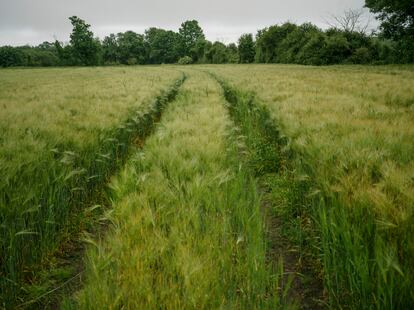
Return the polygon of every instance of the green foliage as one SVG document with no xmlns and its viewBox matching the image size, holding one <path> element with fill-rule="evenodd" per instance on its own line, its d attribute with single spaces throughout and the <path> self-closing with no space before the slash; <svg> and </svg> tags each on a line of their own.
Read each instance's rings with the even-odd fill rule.
<svg viewBox="0 0 414 310">
<path fill-rule="evenodd" d="M 306 23 L 297 27 L 296 27 L 290 32 L 287 35 L 280 43 L 276 49 L 276 61 L 280 63 L 300 63 L 298 57 L 300 53 L 303 48 L 308 42 L 312 37 L 321 32 L 317 27 L 309 23 Z"/>
<path fill-rule="evenodd" d="M 74 57 L 73 51 L 73 47 L 70 45 L 64 45 L 63 47 L 62 43 L 56 40 L 54 44 L 56 49 L 56 52 L 58 56 L 59 60 L 59 64 L 65 66 L 71 66 L 76 65 L 77 62 Z"/>
<path fill-rule="evenodd" d="M 125 64 L 144 64 L 146 59 L 146 51 L 144 41 L 144 36 L 136 33 L 132 31 L 128 31 L 124 33 L 118 33 L 117 37 L 118 53 L 118 59 L 120 63 Z"/>
<path fill-rule="evenodd" d="M 77 64 L 84 65 L 99 65 L 99 56 L 100 44 L 99 40 L 94 39 L 92 31 L 89 31 L 90 25 L 85 23 L 85 21 L 75 16 L 69 18 L 73 27 L 72 34 L 71 32 L 70 39 L 72 50 L 73 56 Z"/>
<path fill-rule="evenodd" d="M 287 22 L 281 25 L 273 25 L 258 31 L 255 40 L 251 34 L 241 35 L 237 46 L 233 43 L 226 46 L 219 42 L 211 42 L 206 40 L 202 29 L 196 20 L 183 22 L 178 32 L 153 27 L 146 30 L 144 35 L 130 31 L 106 36 L 102 42 L 94 38 L 89 25 L 75 16 L 70 18 L 73 25 L 70 44 L 64 45 L 57 41 L 53 44 L 46 42 L 36 47 L 17 47 L 3 46 L 0 51 L 0 66 L 52 66 L 59 65 L 70 66 L 77 65 L 120 64 L 151 64 L 176 63 L 181 57 L 190 56 L 194 63 L 250 63 L 254 61 L 258 63 L 293 63 L 309 65 L 324 65 L 354 63 L 363 64 L 410 63 L 414 62 L 414 32 L 410 13 L 398 11 L 397 13 L 387 7 L 386 13 L 380 13 L 380 6 L 376 5 L 373 11 L 379 13 L 384 25 L 379 36 L 367 35 L 362 32 L 332 28 L 324 31 L 310 23 L 299 25 Z M 396 25 L 395 13 L 406 17 L 400 25 Z M 394 23 L 390 27 L 391 19 Z M 397 6 L 402 10 L 403 6 Z"/>
<path fill-rule="evenodd" d="M 23 64 L 23 56 L 21 52 L 17 49 L 10 46 L 2 46 L 4 47 L 0 47 L 0 65 L 3 67 L 18 66 L 22 66 Z"/>
<path fill-rule="evenodd" d="M 205 55 L 206 62 L 209 63 L 216 64 L 220 64 L 227 63 L 229 60 L 229 52 L 225 44 L 217 41 L 216 40 L 207 51 Z"/>
<path fill-rule="evenodd" d="M 172 63 L 176 63 L 180 55 L 180 36 L 175 32 L 157 28 L 151 28 L 145 31 L 145 37 L 146 47 L 148 51 L 148 58 L 146 62 L 151 64 Z"/>
<path fill-rule="evenodd" d="M 350 60 L 352 63 L 359 64 L 366 64 L 370 62 L 372 58 L 369 49 L 365 47 L 362 47 L 355 50 L 350 58 Z"/>
<path fill-rule="evenodd" d="M 319 65 L 349 63 L 357 63 L 361 64 L 372 63 L 414 62 L 411 52 L 414 45 L 414 40 L 401 40 L 390 43 L 375 37 L 371 37 L 359 32 L 344 31 L 336 29 L 330 29 L 323 31 L 311 24 L 305 24 L 298 26 L 288 23 L 279 26 L 277 25 L 260 30 L 257 35 L 255 61 L 269 63 L 295 63 L 311 65 Z"/>
<path fill-rule="evenodd" d="M 238 63 L 240 59 L 239 54 L 238 48 L 236 44 L 235 43 L 231 43 L 227 46 L 228 62 L 231 63 Z M 254 58 L 253 59 L 254 61 Z"/>
<path fill-rule="evenodd" d="M 276 25 L 258 31 L 256 38 L 256 45 L 258 49 L 258 55 L 259 55 L 256 59 L 257 62 L 261 62 L 268 63 L 277 62 L 277 52 L 279 44 L 286 38 L 288 34 L 294 30 L 297 26 L 291 23 L 286 23 L 280 26 Z"/>
<path fill-rule="evenodd" d="M 365 4 L 372 12 L 377 14 L 378 18 L 381 22 L 381 36 L 396 41 L 396 61 L 404 63 L 408 62 L 410 63 L 414 62 L 414 9 L 412 0 L 401 0 L 397 1 L 393 0 L 366 0 Z"/>
<path fill-rule="evenodd" d="M 113 64 L 118 62 L 119 60 L 119 47 L 117 37 L 113 34 L 108 35 L 110 36 L 106 36 L 102 42 L 102 55 L 104 64 Z"/>
<path fill-rule="evenodd" d="M 413 2 L 410 0 L 401 0 L 397 1 L 393 0 L 366 0 L 365 5 L 374 13 L 378 14 L 379 19 L 382 21 L 381 28 L 385 37 L 397 39 L 404 37 L 409 37 L 413 38 L 414 32 L 414 15 Z"/>
<path fill-rule="evenodd" d="M 208 44 L 211 43 L 203 38 L 201 38 L 197 40 L 194 46 L 191 50 L 190 53 L 194 62 L 195 63 L 199 63 L 203 62 L 205 54 L 207 50 L 210 45 Z"/>
<path fill-rule="evenodd" d="M 38 49 L 28 49 L 25 53 L 25 54 L 27 58 L 27 66 L 35 66 L 44 67 L 55 66 L 59 64 L 59 60 L 57 54 L 51 51 L 42 51 Z"/>
<path fill-rule="evenodd" d="M 327 64 L 332 64 L 343 63 L 351 54 L 349 43 L 344 34 L 344 33 L 332 29 L 331 31 L 328 31 L 326 39 L 326 45 L 324 51 L 324 58 Z"/>
<path fill-rule="evenodd" d="M 188 56 L 185 56 L 183 57 L 178 60 L 178 64 L 183 65 L 188 65 L 193 63 L 193 59 L 192 58 Z"/>
<path fill-rule="evenodd" d="M 199 26 L 198 21 L 194 20 L 189 20 L 182 23 L 179 30 L 179 34 L 181 38 L 181 47 L 183 55 L 189 55 L 195 60 L 197 60 L 194 54 L 194 48 L 196 47 L 197 41 L 206 39 L 205 38 L 202 28 Z"/>
<path fill-rule="evenodd" d="M 36 47 L 25 46 L 19 47 L 14 47 L 8 46 L 0 47 L 0 67 L 21 66 L 41 66 L 46 67 L 59 65 L 59 59 L 56 51 L 53 45 L 47 41 Z"/>
<path fill-rule="evenodd" d="M 252 34 L 245 34 L 240 37 L 238 41 L 239 61 L 241 63 L 251 63 L 254 61 L 255 55 L 255 45 Z"/>
<path fill-rule="evenodd" d="M 324 51 L 326 47 L 326 35 L 321 32 L 317 32 L 312 35 L 306 43 L 300 50 L 297 55 L 297 62 L 301 64 L 308 65 L 326 65 L 326 60 L 324 56 Z"/>
</svg>

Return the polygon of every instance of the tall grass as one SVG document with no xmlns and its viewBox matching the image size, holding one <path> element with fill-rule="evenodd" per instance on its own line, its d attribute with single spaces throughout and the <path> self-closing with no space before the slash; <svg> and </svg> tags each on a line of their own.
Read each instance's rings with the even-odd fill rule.
<svg viewBox="0 0 414 310">
<path fill-rule="evenodd" d="M 273 147 L 275 163 L 286 160 L 286 167 L 268 181 L 273 183 L 277 212 L 283 216 L 287 233 L 313 254 L 316 268 L 321 265 L 325 284 L 331 306 L 358 309 L 402 309 L 409 308 L 414 296 L 413 283 L 414 249 L 413 230 L 413 188 L 411 179 L 413 164 L 411 151 L 412 146 L 413 126 L 409 119 L 412 112 L 406 105 L 390 106 L 385 99 L 376 95 L 374 86 L 363 98 L 369 102 L 359 101 L 360 88 L 351 80 L 364 74 L 370 77 L 369 83 L 386 88 L 382 82 L 387 79 L 401 82 L 401 89 L 393 95 L 408 98 L 413 90 L 403 88 L 409 82 L 400 77 L 412 78 L 410 69 L 393 69 L 398 73 L 389 75 L 386 68 L 311 68 L 276 66 L 248 66 L 243 68 L 229 67 L 210 67 L 237 85 L 251 90 L 256 86 L 259 97 L 269 99 L 264 101 L 228 87 L 228 99 L 250 108 L 251 114 L 268 106 L 267 116 L 263 118 L 262 125 L 270 121 L 280 124 L 282 130 L 290 139 L 279 141 L 266 140 L 277 145 Z M 306 91 L 311 85 L 317 87 L 316 97 L 305 97 Z M 335 74 L 349 78 L 348 84 L 335 85 L 338 81 Z M 318 75 L 326 76 L 326 80 L 311 80 Z M 366 85 L 359 85 L 364 90 L 370 90 Z M 344 109 L 349 110 L 351 114 L 343 114 Z M 270 96 L 276 98 L 272 106 Z M 361 121 L 368 116 L 370 121 Z M 365 127 L 368 122 L 374 127 Z M 375 99 L 367 100 L 368 96 Z M 244 73 L 249 70 L 249 76 Z"/>
<path fill-rule="evenodd" d="M 218 85 L 205 74 L 192 72 L 174 104 L 170 106 L 155 134 L 147 140 L 144 148 L 133 156 L 119 176 L 112 181 L 113 225 L 108 235 L 88 250 L 86 286 L 77 296 L 77 307 L 88 309 L 130 308 L 149 309 L 274 308 L 280 305 L 278 285 L 281 270 L 269 270 L 265 263 L 265 240 L 256 183 L 244 165 L 239 160 L 239 146 L 234 134 L 236 130 L 228 119 Z"/>
<path fill-rule="evenodd" d="M 141 138 L 149 133 L 165 105 L 175 97 L 176 93 L 184 78 L 179 78 L 173 85 L 147 104 L 125 106 L 123 112 L 118 112 L 119 117 L 125 116 L 124 120 L 103 130 L 85 130 L 87 134 L 92 136 L 91 140 L 79 141 L 79 146 L 69 140 L 54 144 L 54 139 L 47 140 L 54 132 L 47 132 L 49 124 L 41 124 L 43 128 L 29 127 L 28 132 L 47 131 L 38 137 L 33 137 L 34 142 L 39 141 L 45 149 L 38 153 L 29 149 L 31 145 L 17 144 L 28 140 L 25 138 L 21 141 L 18 136 L 6 137 L 6 141 L 16 137 L 15 149 L 28 148 L 24 156 L 32 154 L 32 158 L 20 157 L 20 162 L 16 160 L 8 162 L 6 156 L 2 158 L 2 170 L 5 176 L 0 183 L 1 194 L 0 199 L 0 247 L 1 251 L 0 260 L 1 287 L 0 305 L 7 308 L 22 302 L 25 295 L 25 283 L 30 282 L 31 278 L 45 258 L 55 251 L 81 213 L 83 206 L 87 204 L 88 197 L 97 192 L 114 170 L 124 159 L 131 141 L 135 137 Z M 3 144 L 2 155 L 8 151 Z M 170 81 L 178 75 L 171 74 Z M 89 124 L 92 129 L 97 125 Z M 69 128 L 62 129 L 70 133 Z M 162 83 L 168 83 L 167 79 Z M 10 127 L 10 131 L 16 130 Z"/>
</svg>

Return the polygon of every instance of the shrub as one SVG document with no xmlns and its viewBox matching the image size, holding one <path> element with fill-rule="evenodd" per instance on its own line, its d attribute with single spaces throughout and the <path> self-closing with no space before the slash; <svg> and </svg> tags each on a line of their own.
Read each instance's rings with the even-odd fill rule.
<svg viewBox="0 0 414 310">
<path fill-rule="evenodd" d="M 350 60 L 352 63 L 359 64 L 366 64 L 370 62 L 372 58 L 371 57 L 370 51 L 369 49 L 365 47 L 362 47 L 355 50 L 350 58 Z"/>
<path fill-rule="evenodd" d="M 16 48 L 9 46 L 3 46 L 5 47 L 0 47 L 0 67 L 4 67 L 17 66 L 23 65 L 23 56 L 21 51 Z"/>
<path fill-rule="evenodd" d="M 178 60 L 178 64 L 183 65 L 188 65 L 193 63 L 193 59 L 192 58 L 188 56 L 185 56 L 183 57 Z"/>
<path fill-rule="evenodd" d="M 136 65 L 137 63 L 137 59 L 134 57 L 130 57 L 132 58 L 128 58 L 127 63 L 129 65 Z"/>
</svg>

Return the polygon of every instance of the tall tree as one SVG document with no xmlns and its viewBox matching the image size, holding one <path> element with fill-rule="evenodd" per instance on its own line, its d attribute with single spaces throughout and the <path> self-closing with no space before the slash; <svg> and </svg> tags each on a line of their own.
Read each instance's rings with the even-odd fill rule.
<svg viewBox="0 0 414 310">
<path fill-rule="evenodd" d="M 106 36 L 102 42 L 102 55 L 104 63 L 109 64 L 117 63 L 119 60 L 119 49 L 117 39 L 114 33 L 109 35 L 110 36 Z"/>
<path fill-rule="evenodd" d="M 57 39 L 54 43 L 57 55 L 59 59 L 59 64 L 62 65 L 67 66 L 71 66 L 75 65 L 80 62 L 74 59 L 74 55 L 73 48 L 70 44 L 64 45 L 60 42 Z"/>
<path fill-rule="evenodd" d="M 200 63 L 206 60 L 204 58 L 206 52 L 208 48 L 208 41 L 202 38 L 201 38 L 197 40 L 193 48 L 191 49 L 190 54 L 192 58 L 194 63 Z"/>
<path fill-rule="evenodd" d="M 278 44 L 276 51 L 276 61 L 279 63 L 294 63 L 298 62 L 298 57 L 301 50 L 312 37 L 315 33 L 320 32 L 320 29 L 310 23 L 305 23 L 296 27 L 293 31 L 289 32 L 285 38 Z"/>
<path fill-rule="evenodd" d="M 96 39 L 95 41 L 92 31 L 89 31 L 90 25 L 85 23 L 85 21 L 81 19 L 76 16 L 73 16 L 68 19 L 71 21 L 73 28 L 72 32 L 70 36 L 70 42 L 72 46 L 73 50 L 73 55 L 77 62 L 82 65 L 97 65 L 99 61 L 99 43 Z"/>
<path fill-rule="evenodd" d="M 132 65 L 137 64 L 144 64 L 147 58 L 145 45 L 144 40 L 144 36 L 136 33 L 132 31 L 127 31 L 124 33 L 118 33 L 117 37 L 117 41 L 119 50 L 118 54 L 119 56 L 119 61 L 124 64 L 128 64 Z"/>
<path fill-rule="evenodd" d="M 149 63 L 155 64 L 168 63 L 176 63 L 180 55 L 179 54 L 179 48 L 180 42 L 179 35 L 175 32 L 157 28 L 149 28 L 145 33 L 145 41 L 147 45 L 148 51 Z"/>
<path fill-rule="evenodd" d="M 376 13 L 378 18 L 381 22 L 382 36 L 389 39 L 396 41 L 395 47 L 398 61 L 401 62 L 414 62 L 414 4 L 413 0 L 366 0 L 365 2 L 367 7 L 374 13 Z"/>
<path fill-rule="evenodd" d="M 376 13 L 381 22 L 381 27 L 386 37 L 397 39 L 407 36 L 411 36 L 411 39 L 414 39 L 414 4 L 413 0 L 366 0 L 364 5 L 372 11 L 370 12 Z"/>
<path fill-rule="evenodd" d="M 255 45 L 252 34 L 244 34 L 239 38 L 238 43 L 239 59 L 240 63 L 251 63 L 254 61 L 255 53 Z"/>
<path fill-rule="evenodd" d="M 220 64 L 227 63 L 228 61 L 228 53 L 226 45 L 220 42 L 216 41 L 212 45 L 206 53 L 206 58 L 207 62 L 215 64 Z"/>
<path fill-rule="evenodd" d="M 294 31 L 297 27 L 296 25 L 288 22 L 280 26 L 276 25 L 258 31 L 256 38 L 257 38 L 256 43 L 257 47 L 258 59 L 256 59 L 260 62 L 270 63 L 277 62 L 277 51 L 278 47 L 283 40 L 287 37 L 290 32 Z"/>
<path fill-rule="evenodd" d="M 187 55 L 190 56 L 194 58 L 192 54 L 194 54 L 194 49 L 196 46 L 196 42 L 199 40 L 204 40 L 205 38 L 202 28 L 199 25 L 198 21 L 194 20 L 190 20 L 192 21 L 187 21 L 181 24 L 181 26 L 179 30 L 179 33 L 181 37 L 183 48 L 183 54 L 185 54 L 181 56 Z"/>
<path fill-rule="evenodd" d="M 235 43 L 231 43 L 227 45 L 228 62 L 231 63 L 238 63 L 239 61 L 239 54 L 237 45 Z M 256 51 L 253 51 L 253 61 L 254 59 L 254 52 Z"/>
</svg>

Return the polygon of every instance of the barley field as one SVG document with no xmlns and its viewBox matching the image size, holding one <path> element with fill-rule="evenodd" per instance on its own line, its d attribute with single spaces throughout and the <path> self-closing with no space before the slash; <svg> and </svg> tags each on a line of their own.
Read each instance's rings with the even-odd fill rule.
<svg viewBox="0 0 414 310">
<path fill-rule="evenodd" d="M 139 119 L 147 109 L 152 109 L 154 99 L 181 77 L 179 71 L 159 68 L 119 68 L 79 69 L 30 69 L 1 70 L 0 75 L 0 144 L 0 166 L 2 177 L 0 184 L 1 255 L 0 260 L 2 299 L 12 300 L 25 291 L 21 283 L 23 278 L 29 283 L 34 276 L 32 272 L 34 267 L 44 261 L 58 249 L 59 245 L 71 232 L 71 218 L 78 216 L 87 197 L 95 191 L 97 185 L 104 183 L 118 161 L 124 157 L 133 132 L 144 129 L 149 125 Z"/>
<path fill-rule="evenodd" d="M 288 233 L 295 236 L 303 244 L 311 245 L 318 248 L 315 255 L 323 267 L 324 283 L 334 304 L 344 302 L 357 308 L 383 307 L 390 308 L 407 306 L 406 302 L 414 297 L 413 282 L 414 250 L 413 230 L 414 217 L 414 68 L 409 66 L 370 67 L 358 66 L 310 67 L 286 65 L 272 66 L 250 65 L 246 66 L 213 66 L 204 68 L 215 73 L 240 91 L 253 92 L 257 102 L 267 108 L 283 134 L 289 140 L 288 146 L 296 156 L 291 160 L 290 171 L 284 176 L 291 179 L 288 187 L 307 188 L 293 195 L 312 196 L 306 201 L 286 205 L 282 210 L 285 214 Z M 308 221 L 313 221 L 313 227 L 308 227 Z M 275 207 L 275 213 L 282 208 Z"/>
<path fill-rule="evenodd" d="M 0 168 L 3 177 L 0 182 L 0 308 L 129 309 L 222 309 L 314 309 L 333 308 L 356 309 L 405 309 L 414 299 L 414 66 L 339 66 L 321 67 L 286 65 L 214 65 L 168 66 L 117 66 L 119 67 L 0 70 Z M 59 253 L 71 253 L 70 242 L 82 243 L 81 263 L 66 262 L 65 276 L 44 283 L 41 275 L 51 273 L 51 263 Z M 79 284 L 63 293 L 65 286 L 76 277 Z M 98 219 L 88 215 L 96 211 Z"/>
<path fill-rule="evenodd" d="M 277 292 L 278 278 L 265 266 L 265 252 L 259 198 L 253 177 L 249 176 L 238 160 L 238 151 L 233 133 L 235 129 L 226 113 L 219 85 L 204 73 L 192 72 L 174 103 L 166 112 L 154 135 L 147 141 L 142 151 L 137 151 L 117 178 L 111 181 L 114 228 L 103 241 L 88 253 L 87 283 L 79 298 L 81 307 L 86 309 L 117 308 L 164 308 L 168 309 L 197 308 L 239 308 L 248 307 L 273 308 L 279 305 L 278 295 L 270 292 Z M 101 268 L 104 261 L 109 266 Z"/>
</svg>

